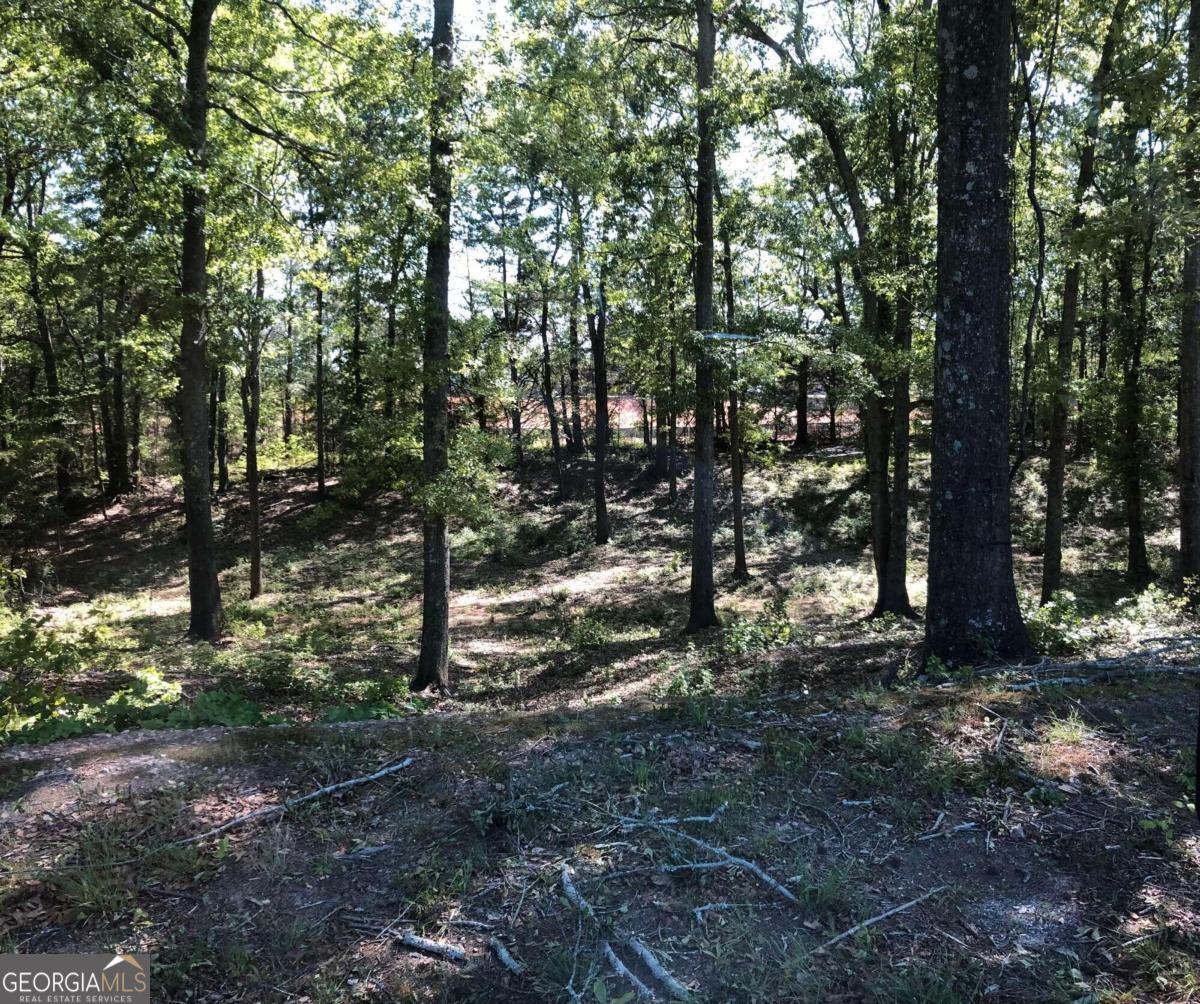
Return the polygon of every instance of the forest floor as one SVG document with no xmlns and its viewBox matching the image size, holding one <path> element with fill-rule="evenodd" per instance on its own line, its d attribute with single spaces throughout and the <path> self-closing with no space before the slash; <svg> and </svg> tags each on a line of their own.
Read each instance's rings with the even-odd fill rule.
<svg viewBox="0 0 1200 1004">
<path fill-rule="evenodd" d="M 560 505 L 543 466 L 504 484 L 493 526 L 455 534 L 452 628 L 454 698 L 431 702 L 405 693 L 419 631 L 420 529 L 396 496 L 357 506 L 315 502 L 315 487 L 293 472 L 267 480 L 266 595 L 246 600 L 240 485 L 218 505 L 230 636 L 221 646 L 188 645 L 178 501 L 163 484 L 49 535 L 40 605 L 50 624 L 90 654 L 58 716 L 14 731 L 0 757 L 0 953 L 114 950 L 152 953 L 158 998 L 170 1002 L 631 1001 L 637 979 L 660 999 L 672 998 L 671 976 L 698 1001 L 1200 1001 L 1200 832 L 1190 811 L 1196 678 L 1156 672 L 1078 686 L 1024 686 L 1033 672 L 914 677 L 920 627 L 892 619 L 864 620 L 872 598 L 860 456 L 846 449 L 758 464 L 747 482 L 751 582 L 735 587 L 726 538 L 719 540 L 721 632 L 685 637 L 689 497 L 671 508 L 634 451 L 620 454 L 612 477 L 613 542 L 591 545 L 586 483 Z M 1038 643 L 1071 659 L 1095 659 L 1191 639 L 1195 627 L 1164 589 L 1131 597 L 1119 582 L 1119 523 L 1095 504 L 1078 469 L 1068 563 L 1073 594 L 1032 620 Z M 391 774 L 189 844 L 184 840 L 242 815 L 392 765 Z M 1023 594 L 1030 596 L 1038 562 L 1021 535 L 1038 507 L 1031 470 L 1015 513 Z M 924 527 L 914 529 L 913 601 L 922 606 Z M 1158 536 L 1154 560 L 1165 571 L 1169 540 Z M 504 945 L 520 974 L 503 965 L 494 944 Z M 412 933 L 444 947 L 424 952 Z M 923 507 L 919 461 L 914 513 Z"/>
</svg>

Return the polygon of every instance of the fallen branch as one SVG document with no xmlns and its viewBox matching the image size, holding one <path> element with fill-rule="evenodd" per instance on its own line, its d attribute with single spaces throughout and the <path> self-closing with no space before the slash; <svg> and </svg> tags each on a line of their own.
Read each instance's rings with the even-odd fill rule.
<svg viewBox="0 0 1200 1004">
<path fill-rule="evenodd" d="M 761 881 L 792 903 L 799 903 L 797 897 L 788 889 L 759 866 L 753 862 L 732 854 L 723 848 L 716 846 L 684 832 L 664 827 L 665 831 L 683 839 L 719 858 L 727 866 L 739 867 L 754 875 Z M 666 866 L 678 868 L 680 866 Z M 697 867 L 695 864 L 688 867 Z"/>
<path fill-rule="evenodd" d="M 436 941 L 419 936 L 411 932 L 385 932 L 383 934 L 389 934 L 407 947 L 432 955 L 456 962 L 464 962 L 468 959 L 465 950 L 458 946 Z"/>
<path fill-rule="evenodd" d="M 653 976 L 668 989 L 672 996 L 679 1000 L 688 1000 L 692 997 L 690 991 L 667 970 L 662 965 L 654 954 L 639 939 L 631 937 L 626 942 L 631 949 L 640 957 Z"/>
<path fill-rule="evenodd" d="M 879 914 L 865 920 L 830 939 L 814 950 L 813 954 L 821 953 L 861 931 L 866 929 L 890 917 L 906 911 L 948 888 L 947 884 L 935 888 L 901 905 Z"/>
<path fill-rule="evenodd" d="M 578 910 L 586 916 L 592 919 L 596 917 L 595 910 L 587 900 L 582 897 L 572 880 L 568 865 L 564 862 L 561 869 L 561 881 L 568 901 Z"/>
<path fill-rule="evenodd" d="M 512 973 L 517 976 L 523 975 L 525 968 L 521 963 L 517 962 L 504 945 L 497 937 L 491 937 L 488 943 L 502 965 Z"/>
<path fill-rule="evenodd" d="M 638 996 L 645 999 L 656 1000 L 656 996 L 650 988 L 639 979 L 618 957 L 607 940 L 601 943 L 602 950 L 616 974 L 626 979 L 634 988 Z"/>
<path fill-rule="evenodd" d="M 415 761 L 411 756 L 402 761 L 379 770 L 372 774 L 325 786 L 309 793 L 272 806 L 263 807 L 206 831 L 180 841 L 180 845 L 189 845 L 220 835 L 253 822 L 257 822 L 282 815 L 300 805 L 324 796 L 351 789 L 383 778 L 396 773 L 410 766 Z"/>
<path fill-rule="evenodd" d="M 702 924 L 704 915 L 707 911 L 723 911 L 744 908 L 752 908 L 762 906 L 767 904 L 744 903 L 714 902 L 694 908 L 692 912 L 695 920 L 697 924 Z"/>
</svg>

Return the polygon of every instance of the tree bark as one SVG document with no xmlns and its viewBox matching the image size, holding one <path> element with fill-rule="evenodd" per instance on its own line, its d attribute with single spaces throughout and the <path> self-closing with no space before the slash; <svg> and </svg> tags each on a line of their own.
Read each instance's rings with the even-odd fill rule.
<svg viewBox="0 0 1200 1004">
<path fill-rule="evenodd" d="M 181 269 L 182 320 L 178 406 L 185 463 L 183 481 L 186 518 L 190 612 L 189 635 L 214 643 L 222 633 L 223 619 L 212 518 L 207 396 L 210 380 L 207 328 L 207 249 L 205 220 L 207 197 L 208 60 L 212 19 L 219 0 L 192 0 L 187 41 L 187 66 L 182 110 L 190 171 L 182 188 L 183 227 Z"/>
<path fill-rule="evenodd" d="M 1123 330 L 1121 417 L 1121 478 L 1126 511 L 1127 537 L 1126 579 L 1137 589 L 1144 589 L 1152 579 L 1146 546 L 1142 468 L 1144 445 L 1141 440 L 1142 399 L 1141 390 L 1142 360 L 1148 318 L 1147 311 L 1152 268 L 1153 222 L 1144 247 L 1140 302 L 1135 302 L 1133 271 L 1134 240 L 1130 235 L 1126 237 L 1118 267 L 1118 294 Z"/>
<path fill-rule="evenodd" d="M 1106 33 L 1099 63 L 1092 80 L 1089 96 L 1089 111 L 1074 193 L 1072 213 L 1063 236 L 1068 255 L 1062 298 L 1062 311 L 1058 333 L 1048 457 L 1046 519 L 1041 602 L 1046 604 L 1061 585 L 1062 566 L 1063 505 L 1065 484 L 1066 444 L 1070 404 L 1071 367 L 1074 335 L 1077 321 L 1081 267 L 1077 249 L 1073 245 L 1084 223 L 1083 202 L 1094 181 L 1100 118 L 1106 103 L 1116 43 L 1128 0 L 1117 0 Z"/>
<path fill-rule="evenodd" d="M 569 349 L 568 376 L 571 402 L 570 449 L 571 455 L 580 456 L 584 451 L 581 411 L 580 371 L 580 347 L 578 329 L 578 316 L 579 294 L 576 285 L 572 293 L 572 300 L 569 321 Z"/>
<path fill-rule="evenodd" d="M 593 484 L 596 544 L 603 545 L 609 542 L 610 530 L 606 494 L 606 470 L 609 441 L 608 388 L 606 346 L 607 314 L 604 272 L 601 265 L 598 304 L 593 310 L 591 284 L 585 279 L 582 283 L 593 360 L 595 445 L 594 450 Z"/>
<path fill-rule="evenodd" d="M 707 345 L 701 344 L 696 365 L 694 436 L 693 510 L 689 632 L 699 631 L 717 625 L 713 571 L 714 489 L 714 370 Z M 715 52 L 715 28 L 711 0 L 696 0 L 697 38 L 696 60 L 698 101 L 697 118 L 698 150 L 697 154 L 695 260 L 695 326 L 702 336 L 713 331 L 714 232 L 713 210 L 716 163 L 713 133 L 712 93 Z"/>
<path fill-rule="evenodd" d="M 256 272 L 252 313 L 247 329 L 248 342 L 245 374 L 240 386 L 245 432 L 245 453 L 249 514 L 249 531 L 250 567 L 249 598 L 256 598 L 262 591 L 261 507 L 257 446 L 258 430 L 261 408 L 261 364 L 263 325 L 264 273 L 260 267 Z"/>
<path fill-rule="evenodd" d="M 227 367 L 223 364 L 218 367 L 217 426 L 216 444 L 218 468 L 218 492 L 222 494 L 228 490 L 229 482 L 229 474 L 228 399 L 228 376 Z"/>
<path fill-rule="evenodd" d="M 326 423 L 324 393 L 324 298 L 322 288 L 317 287 L 316 292 L 315 398 L 316 412 L 316 440 L 318 499 L 323 501 L 326 496 Z"/>
<path fill-rule="evenodd" d="M 428 243 L 424 296 L 425 327 L 422 351 L 423 443 L 423 474 L 428 485 L 442 478 L 448 469 L 449 347 L 449 286 L 451 247 L 450 221 L 452 193 L 451 118 L 454 101 L 454 87 L 451 75 L 453 44 L 453 0 L 433 0 L 434 17 L 432 43 L 434 87 L 430 116 L 430 202 L 435 220 Z M 444 512 L 426 510 L 423 520 L 423 594 L 421 644 L 417 670 L 410 687 L 417 692 L 431 687 L 449 692 L 449 657 L 450 552 L 447 520 Z"/>
<path fill-rule="evenodd" d="M 796 400 L 796 433 L 792 448 L 798 452 L 808 451 L 811 444 L 808 426 L 808 398 L 810 375 L 810 357 L 803 356 L 796 368 L 797 391 Z"/>
<path fill-rule="evenodd" d="M 1183 273 L 1183 308 L 1180 357 L 1181 372 L 1179 411 L 1181 554 L 1180 569 L 1183 581 L 1193 580 L 1193 603 L 1200 594 L 1200 524 L 1200 230 L 1194 222 L 1186 233 Z M 1188 22 L 1187 90 L 1186 97 L 1187 142 L 1184 147 L 1184 179 L 1187 204 L 1193 214 L 1200 214 L 1200 151 L 1196 147 L 1197 131 L 1200 126 L 1200 0 L 1191 0 Z"/>
<path fill-rule="evenodd" d="M 677 450 L 677 426 L 678 422 L 677 401 L 678 377 L 677 348 L 672 342 L 669 352 L 669 417 L 668 440 L 669 491 L 668 495 L 670 504 L 674 505 L 677 500 L 678 490 L 677 485 L 678 473 Z"/>
<path fill-rule="evenodd" d="M 926 655 L 953 664 L 993 658 L 1019 659 L 1031 654 L 1014 585 L 1009 514 L 1008 472 L 1010 271 L 1009 246 L 1011 199 L 1006 158 L 1011 0 L 982 4 L 969 0 L 941 0 L 938 9 L 938 126 L 939 136 L 938 189 L 937 297 Z"/>
<path fill-rule="evenodd" d="M 737 355 L 737 347 L 735 343 L 729 383 L 729 423 L 735 559 L 733 576 L 735 580 L 744 581 L 750 577 L 745 548 L 743 494 L 743 460 L 741 439 Z M 721 233 L 727 329 L 731 332 L 736 332 L 736 310 L 732 252 L 727 222 L 722 218 Z"/>
<path fill-rule="evenodd" d="M 549 289 L 544 281 L 542 287 L 542 305 L 539 329 L 542 352 L 542 371 L 541 376 L 543 403 L 548 417 L 557 496 L 560 502 L 565 498 L 562 462 L 562 450 L 559 431 L 558 419 L 553 400 L 551 361 L 549 338 Z"/>
</svg>

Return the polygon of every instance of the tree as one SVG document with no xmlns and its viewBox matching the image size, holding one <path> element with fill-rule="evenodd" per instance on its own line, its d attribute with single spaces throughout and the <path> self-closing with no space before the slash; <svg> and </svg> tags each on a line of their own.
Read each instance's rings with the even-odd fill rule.
<svg viewBox="0 0 1200 1004">
<path fill-rule="evenodd" d="M 1181 556 L 1180 569 L 1183 580 L 1200 581 L 1200 221 L 1200 132 L 1200 0 L 1191 0 L 1187 25 L 1186 133 L 1183 160 L 1186 208 L 1191 213 L 1191 224 L 1186 228 L 1182 286 L 1183 311 L 1181 324 L 1179 415 Z"/>
<path fill-rule="evenodd" d="M 689 633 L 717 625 L 713 576 L 714 484 L 714 444 L 713 415 L 715 404 L 715 377 L 713 361 L 703 338 L 713 331 L 714 231 L 713 211 L 716 162 L 713 134 L 712 94 L 715 52 L 715 27 L 711 0 L 696 0 L 697 36 L 696 61 L 697 107 L 697 151 L 694 288 L 696 330 L 702 340 L 699 346 L 695 374 L 695 394 L 693 508 Z"/>
<path fill-rule="evenodd" d="M 1117 0 L 1109 22 L 1097 68 L 1091 82 L 1084 133 L 1084 139 L 1074 191 L 1072 214 L 1064 236 L 1069 257 L 1064 275 L 1061 314 L 1057 340 L 1054 394 L 1052 403 L 1047 480 L 1046 527 L 1045 533 L 1041 603 L 1047 603 L 1061 584 L 1063 508 L 1072 354 L 1078 311 L 1081 268 L 1077 248 L 1071 246 L 1084 222 L 1083 203 L 1095 180 L 1097 140 L 1101 115 L 1108 99 L 1115 49 L 1125 15 L 1127 0 Z"/>
<path fill-rule="evenodd" d="M 429 195 L 434 217 L 428 245 L 424 298 L 424 336 L 422 356 L 423 472 L 427 485 L 443 477 L 448 470 L 449 346 L 449 287 L 451 244 L 450 220 L 452 193 L 451 115 L 454 99 L 452 72 L 453 34 L 453 0 L 433 0 L 432 56 L 434 71 L 433 94 L 430 112 Z M 421 647 L 412 689 L 418 691 L 432 687 L 444 692 L 449 690 L 449 643 L 450 559 L 447 520 L 444 512 L 426 510 L 423 519 L 423 593 Z"/>
<path fill-rule="evenodd" d="M 1010 56 L 1010 2 L 1004 0 L 982 6 L 970 0 L 942 0 L 938 10 L 938 173 L 937 310 L 931 476 L 928 602 L 926 618 L 926 655 L 952 664 L 993 657 L 1019 660 L 1030 653 L 1014 585 L 1008 493 L 1009 349 L 1010 270 L 1008 241 L 1011 199 L 1006 161 Z"/>
<path fill-rule="evenodd" d="M 220 587 L 216 568 L 216 546 L 212 521 L 208 439 L 209 417 L 207 398 L 209 382 L 207 307 L 208 275 L 205 217 L 207 198 L 205 176 L 208 161 L 209 57 L 212 20 L 219 0 L 192 0 L 186 43 L 186 73 L 181 119 L 190 169 L 182 189 L 183 230 L 180 292 L 183 316 L 180 351 L 180 379 L 178 402 L 184 458 L 184 496 L 188 550 L 189 601 L 190 605 L 189 635 L 215 643 L 222 631 L 223 621 Z"/>
</svg>

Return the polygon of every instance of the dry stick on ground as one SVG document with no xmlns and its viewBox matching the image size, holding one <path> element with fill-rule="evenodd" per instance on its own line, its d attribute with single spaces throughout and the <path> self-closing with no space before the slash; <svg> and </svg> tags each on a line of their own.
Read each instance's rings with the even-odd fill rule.
<svg viewBox="0 0 1200 1004">
<path fill-rule="evenodd" d="M 410 766 L 415 761 L 411 756 L 402 761 L 379 770 L 372 774 L 325 786 L 312 792 L 275 805 L 261 808 L 227 822 L 209 830 L 180 841 L 180 845 L 192 844 L 224 833 L 252 822 L 256 822 L 275 817 L 283 814 L 299 805 L 327 795 L 351 789 L 383 778 L 396 773 Z"/>
<path fill-rule="evenodd" d="M 793 893 L 754 862 L 734 855 L 723 848 L 709 843 L 684 832 L 666 827 L 661 827 L 665 831 L 688 841 L 694 845 L 717 857 L 728 866 L 739 867 L 751 873 L 790 902 L 796 904 L 800 901 Z"/>
<path fill-rule="evenodd" d="M 501 963 L 511 972 L 518 977 L 523 975 L 525 967 L 521 963 L 517 962 L 504 945 L 497 937 L 491 937 L 488 942 L 489 946 L 493 951 Z"/>
<path fill-rule="evenodd" d="M 867 919 L 830 939 L 814 950 L 814 954 L 824 952 L 830 948 L 855 934 L 897 914 L 904 912 L 948 888 L 946 884 L 930 890 L 921 896 L 913 899 L 901 905 Z"/>
<path fill-rule="evenodd" d="M 666 986 L 673 996 L 682 1000 L 690 999 L 690 992 L 662 966 L 646 946 L 636 938 L 618 933 L 626 944 L 643 959 L 651 973 Z M 620 959 L 613 950 L 608 940 L 603 940 L 600 947 L 615 972 L 629 981 L 639 996 L 655 1000 L 656 996 Z M 561 879 L 565 894 L 570 903 L 582 914 L 598 924 L 599 920 L 593 907 L 579 892 L 570 875 L 569 866 L 564 862 L 561 868 Z"/>
<path fill-rule="evenodd" d="M 691 995 L 687 988 L 676 979 L 669 971 L 665 969 L 654 954 L 637 938 L 631 937 L 626 940 L 626 944 L 640 957 L 654 977 L 667 988 L 676 999 L 683 1000 L 689 1000 Z"/>
<path fill-rule="evenodd" d="M 606 940 L 601 943 L 601 947 L 604 954 L 616 973 L 627 980 L 635 989 L 639 997 L 656 1001 L 657 997 L 650 988 L 639 979 L 622 961 L 614 952 L 609 942 Z"/>
<path fill-rule="evenodd" d="M 360 922 L 350 921 L 349 926 L 355 930 L 373 934 L 380 939 L 393 938 L 405 946 L 418 951 L 455 962 L 467 962 L 467 953 L 462 947 L 422 937 L 410 931 L 395 931 L 395 921 L 379 930 Z"/>
<path fill-rule="evenodd" d="M 1193 675 L 1200 674 L 1200 666 L 1150 665 L 1138 667 L 1131 666 L 1103 668 L 1101 663 L 1092 663 L 1082 662 L 1063 665 L 1062 670 L 1072 668 L 1081 671 L 1101 666 L 1101 671 L 1089 676 L 1070 675 L 1036 676 L 1028 680 L 1006 685 L 1006 689 L 1012 691 L 1022 691 L 1036 689 L 1045 686 L 1086 685 L 1146 675 L 1162 674 L 1173 675 Z"/>
</svg>

